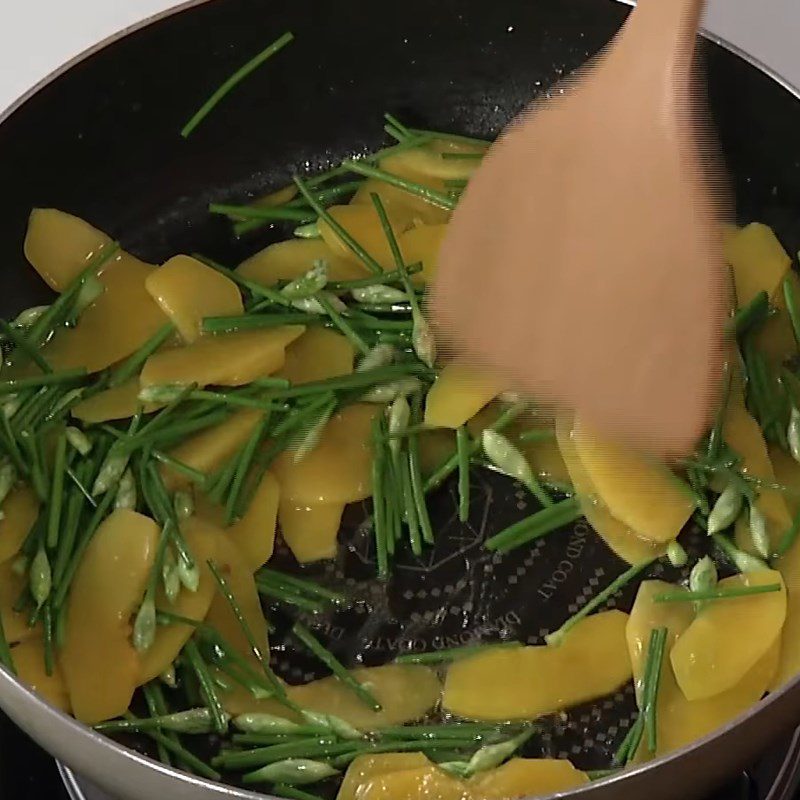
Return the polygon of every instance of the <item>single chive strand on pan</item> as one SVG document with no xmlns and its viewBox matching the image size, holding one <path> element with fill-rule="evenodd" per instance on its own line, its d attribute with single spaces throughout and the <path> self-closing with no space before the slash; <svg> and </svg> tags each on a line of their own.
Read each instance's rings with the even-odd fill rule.
<svg viewBox="0 0 800 800">
<path fill-rule="evenodd" d="M 626 586 L 640 574 L 652 565 L 656 559 L 632 566 L 620 575 L 602 591 L 586 604 L 583 608 L 570 618 L 557 630 L 547 635 L 545 639 L 548 644 L 557 644 L 569 630 L 573 628 L 577 623 L 593 612 Z"/>
<path fill-rule="evenodd" d="M 287 800 L 323 800 L 322 797 L 286 784 L 277 783 L 272 787 L 274 792 L 277 797 L 287 798 Z"/>
<path fill-rule="evenodd" d="M 293 41 L 294 37 L 291 32 L 286 32 L 240 68 L 221 85 L 191 118 L 181 131 L 181 136 L 186 139 L 201 123 L 218 104 L 241 82 L 271 57 Z"/>
<path fill-rule="evenodd" d="M 387 504 L 385 495 L 386 451 L 385 439 L 380 419 L 376 418 L 372 424 L 372 437 L 373 455 L 372 470 L 373 492 L 373 523 L 378 579 L 385 580 L 388 576 L 388 535 Z"/>
<path fill-rule="evenodd" d="M 11 649 L 8 642 L 2 620 L 0 616 L 0 665 L 6 668 L 12 675 L 16 676 L 17 674 L 14 663 Z"/>
<path fill-rule="evenodd" d="M 47 546 L 49 550 L 54 550 L 57 546 L 59 535 L 61 528 L 62 504 L 64 492 L 64 479 L 66 467 L 66 461 L 67 441 L 66 434 L 62 431 L 57 440 L 52 471 L 50 501 L 48 511 Z"/>
<path fill-rule="evenodd" d="M 779 559 L 789 551 L 797 539 L 800 534 L 800 510 L 794 517 L 791 527 L 782 535 L 773 555 L 773 560 Z"/>
<path fill-rule="evenodd" d="M 655 753 L 657 746 L 657 703 L 666 642 L 668 631 L 666 627 L 651 630 L 647 655 L 642 703 L 642 712 L 647 740 L 647 746 L 650 753 Z"/>
<path fill-rule="evenodd" d="M 313 296 L 323 309 L 331 321 L 361 354 L 365 355 L 370 351 L 370 347 L 334 306 L 324 292 L 319 292 Z"/>
<path fill-rule="evenodd" d="M 316 215 L 309 209 L 298 208 L 236 205 L 217 203 L 210 203 L 208 209 L 210 213 L 226 216 L 234 220 L 285 220 L 301 222 L 308 222 L 314 220 Z"/>
<path fill-rule="evenodd" d="M 194 641 L 190 639 L 185 646 L 183 652 L 199 683 L 201 693 L 212 718 L 214 727 L 217 733 L 222 734 L 227 731 L 228 725 L 226 716 L 207 667 Z"/>
<path fill-rule="evenodd" d="M 411 490 L 416 508 L 419 526 L 423 541 L 428 544 L 434 544 L 435 538 L 426 502 L 420 456 L 418 434 L 410 433 L 407 438 L 408 466 Z M 421 395 L 417 392 L 412 399 L 411 406 L 411 416 L 410 421 L 412 425 L 421 424 L 422 420 Z"/>
<path fill-rule="evenodd" d="M 683 591 L 665 592 L 654 596 L 653 601 L 657 603 L 669 602 L 704 601 L 710 601 L 764 594 L 778 592 L 782 589 L 781 584 L 774 584 L 701 590 L 690 592 Z"/>
<path fill-rule="evenodd" d="M 795 341 L 800 348 L 800 303 L 797 298 L 792 280 L 792 275 L 787 274 L 783 282 L 783 290 L 787 312 L 790 320 Z"/>
<path fill-rule="evenodd" d="M 281 698 L 284 703 L 288 702 L 286 696 L 286 692 L 282 684 L 270 667 L 262 646 L 257 643 L 253 633 L 227 581 L 214 561 L 210 560 L 206 562 L 215 579 L 223 596 L 226 600 L 246 638 L 253 654 L 259 662 L 265 675 L 277 697 Z"/>
<path fill-rule="evenodd" d="M 384 271 L 381 266 L 354 238 L 317 200 L 311 193 L 303 180 L 295 175 L 293 179 L 299 191 L 321 219 L 325 221 L 348 249 L 352 251 L 365 265 L 368 269 L 376 274 L 380 274 Z"/>
<path fill-rule="evenodd" d="M 173 739 L 158 730 L 147 730 L 146 734 L 167 751 L 171 753 L 191 770 L 209 780 L 218 781 L 222 778 L 221 774 L 209 766 Z M 126 720 L 133 722 L 139 719 L 130 712 L 124 715 Z"/>
<path fill-rule="evenodd" d="M 0 381 L 0 394 L 6 394 L 15 393 L 24 389 L 35 388 L 57 384 L 62 384 L 75 382 L 85 378 L 87 374 L 84 368 L 62 370 L 57 372 L 45 373 L 41 375 Z"/>
<path fill-rule="evenodd" d="M 326 588 L 315 582 L 292 575 L 285 574 L 275 570 L 266 567 L 262 567 L 257 574 L 259 578 L 263 579 L 276 581 L 282 583 L 310 596 L 322 598 L 334 604 L 344 606 L 348 604 L 348 600 L 346 596 L 340 593 Z"/>
<path fill-rule="evenodd" d="M 450 662 L 495 649 L 510 649 L 522 646 L 520 642 L 514 641 L 476 644 L 424 653 L 407 653 L 399 655 L 395 658 L 395 663 L 428 664 L 436 664 Z"/>
<path fill-rule="evenodd" d="M 265 435 L 269 424 L 270 415 L 268 413 L 255 428 L 235 461 L 235 469 L 225 505 L 225 516 L 226 526 L 230 525 L 235 518 L 239 499 L 257 449 Z"/>
<path fill-rule="evenodd" d="M 612 764 L 615 765 L 623 766 L 631 762 L 638 750 L 644 729 L 644 716 L 640 713 L 631 726 L 623 741 L 612 759 Z"/>
<path fill-rule="evenodd" d="M 324 648 L 305 626 L 299 622 L 295 622 L 292 632 L 321 662 L 325 664 L 340 681 L 353 691 L 360 700 L 375 711 L 381 711 L 382 707 L 370 691 L 356 680 L 331 652 Z"/>
<path fill-rule="evenodd" d="M 175 329 L 172 323 L 166 323 L 135 352 L 131 355 L 110 374 L 108 381 L 109 388 L 117 387 L 135 376 L 150 356 L 169 339 Z"/>
<path fill-rule="evenodd" d="M 444 210 L 451 211 L 456 207 L 456 201 L 451 197 L 427 186 L 390 173 L 360 161 L 347 160 L 342 164 L 348 169 L 358 174 L 381 181 L 418 197 L 430 204 Z"/>
<path fill-rule="evenodd" d="M 151 718 L 169 715 L 169 709 L 160 684 L 152 681 L 142 686 L 142 692 Z M 172 766 L 172 759 L 170 753 L 162 744 L 156 742 L 159 760 L 168 765 Z M 180 747 L 180 741 L 176 732 L 168 730 L 162 730 L 164 736 Z M 185 769 L 189 769 L 188 765 L 178 759 Z M 137 724 L 133 721 L 126 718 L 125 722 L 131 724 Z"/>
<path fill-rule="evenodd" d="M 531 540 L 545 535 L 553 530 L 575 520 L 582 514 L 579 501 L 575 498 L 568 498 L 539 511 L 515 523 L 486 540 L 485 547 L 493 551 L 505 552 Z"/>
<path fill-rule="evenodd" d="M 459 519 L 462 523 L 467 522 L 469 518 L 470 498 L 470 440 L 469 433 L 466 427 L 462 425 L 457 430 L 456 436 L 459 474 L 458 479 L 459 509 Z"/>
</svg>

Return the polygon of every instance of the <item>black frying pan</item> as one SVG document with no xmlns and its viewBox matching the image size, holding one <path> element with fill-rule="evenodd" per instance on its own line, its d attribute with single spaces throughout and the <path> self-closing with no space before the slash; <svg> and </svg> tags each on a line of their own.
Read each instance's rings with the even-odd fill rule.
<svg viewBox="0 0 800 800">
<path fill-rule="evenodd" d="M 46 292 L 21 255 L 27 215 L 33 206 L 55 206 L 84 217 L 153 263 L 179 252 L 199 251 L 230 265 L 288 233 L 278 228 L 235 241 L 226 223 L 206 214 L 209 200 L 238 202 L 287 183 L 291 175 L 382 144 L 381 114 L 387 110 L 420 127 L 491 136 L 531 98 L 586 61 L 611 38 L 627 11 L 609 0 L 534 0 L 488 4 L 464 0 L 410 1 L 383 7 L 361 0 L 301 6 L 284 0 L 214 0 L 197 4 L 118 39 L 44 85 L 0 123 L 0 255 L 6 272 L 0 315 L 46 299 Z M 328 643 L 346 662 L 384 663 L 400 649 L 514 636 L 534 643 L 625 568 L 583 523 L 550 536 L 535 547 L 495 560 L 482 550 L 480 541 L 531 510 L 519 507 L 515 487 L 500 477 L 479 475 L 471 522 L 464 528 L 452 522 L 452 493 L 443 489 L 432 509 L 440 539 L 422 563 L 403 558 L 387 591 L 373 583 L 372 555 L 358 526 L 365 510 L 353 507 L 341 534 L 342 552 L 337 562 L 311 568 L 311 574 L 333 583 L 344 582 L 361 603 L 327 621 Z M 772 225 L 792 253 L 800 244 L 800 101 L 763 72 L 722 48 L 708 45 L 709 96 L 735 187 L 741 221 L 757 219 Z M 592 785 L 576 795 L 597 798 L 668 798 L 697 796 L 747 762 L 800 717 L 800 686 L 793 685 L 701 744 L 613 780 Z M 224 791 L 159 768 L 57 716 L 0 673 L 0 704 L 41 742 L 104 787 L 134 799 L 168 792 L 177 797 L 221 797 Z M 606 766 L 635 712 L 631 690 L 571 711 L 567 722 L 550 720 L 525 752 L 567 757 L 586 770 Z M 187 142 L 177 135 L 182 125 L 221 80 L 287 28 L 296 32 L 296 42 L 233 93 Z M 314 676 L 314 665 L 287 651 L 275 663 L 292 682 Z M 297 569 L 284 551 L 277 556 L 283 568 Z M 635 587 L 614 602 L 629 607 Z"/>
</svg>

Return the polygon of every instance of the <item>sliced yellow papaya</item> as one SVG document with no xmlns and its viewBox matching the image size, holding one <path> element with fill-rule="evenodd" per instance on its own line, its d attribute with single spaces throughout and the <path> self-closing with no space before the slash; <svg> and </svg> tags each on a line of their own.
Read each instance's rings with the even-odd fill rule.
<svg viewBox="0 0 800 800">
<path fill-rule="evenodd" d="M 625 446 L 604 438 L 597 433 L 582 418 L 576 417 L 573 430 L 572 440 L 578 457 L 601 500 L 611 515 L 646 539 L 659 543 L 665 543 L 675 539 L 694 511 L 695 505 L 693 498 L 683 489 L 667 467 Z"/>
<path fill-rule="evenodd" d="M 311 506 L 322 504 L 345 504 L 362 500 L 371 495 L 372 463 L 371 434 L 372 419 L 380 412 L 374 405 L 357 403 L 344 408 L 333 416 L 325 428 L 317 446 L 299 462 L 295 462 L 291 449 L 286 450 L 275 462 L 273 470 L 280 483 L 282 501 Z"/>
<path fill-rule="evenodd" d="M 506 800 L 510 798 L 516 798 L 549 795 L 553 793 L 567 791 L 589 783 L 589 778 L 585 773 L 576 769 L 567 759 L 535 759 L 513 758 L 500 767 L 475 776 L 467 782 L 470 796 L 476 800 Z"/>
<path fill-rule="evenodd" d="M 20 613 L 13 610 L 14 605 L 28 585 L 27 575 L 18 575 L 13 569 L 13 559 L 0 564 L 0 618 L 7 641 L 11 644 L 29 639 L 39 635 L 41 631 L 41 623 L 37 622 L 34 627 L 29 627 L 29 612 Z"/>
<path fill-rule="evenodd" d="M 357 756 L 350 764 L 345 774 L 337 794 L 337 800 L 357 800 L 358 792 L 361 785 L 376 777 L 403 770 L 427 767 L 431 763 L 422 752 L 413 752 L 405 753 L 399 752 Z"/>
<path fill-rule="evenodd" d="M 310 506 L 297 505 L 292 501 L 285 501 L 280 503 L 278 514 L 279 524 L 282 537 L 299 563 L 306 563 L 335 557 L 337 546 L 337 536 L 345 506 L 341 504 L 318 504 Z"/>
<path fill-rule="evenodd" d="M 2 519 L 0 519 L 0 564 L 16 556 L 37 518 L 39 505 L 35 493 L 28 487 L 24 485 L 19 485 L 10 492 L 2 504 Z"/>
<path fill-rule="evenodd" d="M 766 291 L 771 298 L 775 295 L 791 263 L 791 259 L 770 227 L 760 223 L 754 222 L 741 229 L 725 242 L 725 258 L 733 270 L 737 299 L 739 307 L 745 306 L 761 291 Z"/>
<path fill-rule="evenodd" d="M 181 590 L 174 603 L 169 603 L 160 581 L 156 599 L 157 608 L 196 621 L 204 620 L 217 590 L 217 584 L 207 565 L 208 560 L 216 558 L 218 540 L 225 535 L 214 526 L 197 517 L 192 517 L 181 523 L 181 530 L 191 554 L 197 565 L 200 575 L 197 591 Z M 144 684 L 157 677 L 170 667 L 194 632 L 193 626 L 182 624 L 159 625 L 153 644 L 141 657 L 139 684 Z"/>
<path fill-rule="evenodd" d="M 719 588 L 735 588 L 778 584 L 781 591 L 725 599 L 709 602 L 702 607 L 693 622 L 678 639 L 671 651 L 671 664 L 679 687 L 688 700 L 708 698 L 730 689 L 740 682 L 744 677 L 778 640 L 786 617 L 787 604 L 786 593 L 781 574 L 773 569 L 733 576 L 720 581 Z"/>
<path fill-rule="evenodd" d="M 61 664 L 75 717 L 88 725 L 122 715 L 128 708 L 140 674 L 140 659 L 131 642 L 131 617 L 140 604 L 155 557 L 160 530 L 154 521 L 129 509 L 117 509 L 101 524 L 86 551 L 74 578 L 70 595 L 64 643 L 61 653 Z"/>
<path fill-rule="evenodd" d="M 398 242 L 406 265 L 421 263 L 422 271 L 413 274 L 412 281 L 419 286 L 432 283 L 438 268 L 439 251 L 447 229 L 447 224 L 414 227 L 400 236 Z"/>
<path fill-rule="evenodd" d="M 190 343 L 196 341 L 202 332 L 202 320 L 206 317 L 243 314 L 243 307 L 241 294 L 237 285 L 231 279 L 196 259 L 183 255 L 172 258 L 149 275 L 146 282 L 147 290 L 178 330 L 185 342 Z"/>
<path fill-rule="evenodd" d="M 425 424 L 431 427 L 457 428 L 464 424 L 489 403 L 501 391 L 501 387 L 496 379 L 484 371 L 466 363 L 452 362 L 441 370 L 434 384 L 427 394 L 425 406 Z"/>
<path fill-rule="evenodd" d="M 196 434 L 171 450 L 170 455 L 176 459 L 202 472 L 209 474 L 220 467 L 244 444 L 263 417 L 263 413 L 254 409 L 242 409 L 220 424 Z M 186 476 L 165 466 L 163 472 L 168 489 L 188 485 Z"/>
<path fill-rule="evenodd" d="M 354 347 L 346 337 L 336 332 L 323 328 L 311 328 L 289 345 L 286 351 L 285 363 L 279 374 L 295 385 L 351 374 L 353 370 Z"/>
<path fill-rule="evenodd" d="M 373 711 L 346 686 L 333 676 L 290 688 L 289 697 L 301 707 L 338 716 L 361 730 L 368 731 L 421 719 L 437 704 L 441 694 L 441 685 L 435 672 L 426 666 L 389 664 L 384 666 L 351 670 L 351 675 L 360 683 L 368 686 L 371 693 L 382 707 L 382 711 Z"/>
<path fill-rule="evenodd" d="M 464 782 L 432 764 L 426 766 L 378 775 L 368 780 L 360 786 L 357 794 L 358 800 L 420 800 L 427 800 L 432 797 L 438 800 L 470 800 L 471 796 Z"/>
<path fill-rule="evenodd" d="M 273 552 L 279 501 L 279 485 L 276 479 L 270 472 L 265 472 L 242 518 L 231 526 L 227 534 L 240 552 L 253 573 L 269 560 Z"/>
<path fill-rule="evenodd" d="M 71 711 L 70 699 L 66 684 L 57 657 L 54 658 L 52 674 L 48 676 L 45 666 L 45 652 L 44 643 L 41 638 L 33 638 L 14 647 L 12 653 L 14 667 L 21 682 L 39 695 L 51 705 L 56 708 L 67 713 Z"/>
<path fill-rule="evenodd" d="M 448 429 L 434 429 L 422 431 L 418 437 L 420 465 L 423 476 L 427 476 L 431 474 L 456 452 L 457 447 L 455 433 Z"/>
<path fill-rule="evenodd" d="M 184 384 L 239 386 L 274 373 L 284 365 L 286 348 L 305 332 L 303 326 L 292 325 L 260 330 L 236 332 L 201 338 L 183 348 L 164 350 L 151 356 L 144 365 L 140 378 L 141 385 Z"/>
<path fill-rule="evenodd" d="M 43 355 L 55 369 L 85 368 L 90 374 L 104 369 L 132 354 L 165 324 L 166 319 L 145 288 L 146 278 L 155 271 L 153 267 L 126 253 L 120 253 L 108 262 L 98 278 L 104 289 L 103 293 L 82 312 L 75 327 L 61 329 L 43 349 Z"/>
<path fill-rule="evenodd" d="M 742 472 L 769 481 L 774 481 L 774 473 L 764 438 L 759 426 L 743 405 L 736 403 L 729 403 L 726 409 L 723 430 L 724 441 L 742 458 L 740 466 Z M 759 492 L 756 505 L 763 515 L 767 523 L 767 531 L 771 545 L 775 547 L 783 534 L 791 524 L 791 520 L 783 493 L 765 490 Z M 749 528 L 747 514 L 742 514 L 736 525 L 736 542 L 739 547 L 750 552 L 755 552 Z"/>
<path fill-rule="evenodd" d="M 671 752 L 702 737 L 728 722 L 758 701 L 765 691 L 777 664 L 779 642 L 775 643 L 737 685 L 712 697 L 690 701 L 686 699 L 678 686 L 673 673 L 669 655 L 675 642 L 691 624 L 695 615 L 692 603 L 655 603 L 655 595 L 678 590 L 675 586 L 661 581 L 646 581 L 641 584 L 631 613 L 626 632 L 637 691 L 640 695 L 651 630 L 665 626 L 669 631 L 659 686 L 657 716 L 657 745 L 655 753 L 648 752 L 646 741 L 642 741 L 636 761 L 642 761 Z"/>
<path fill-rule="evenodd" d="M 417 196 L 377 179 L 368 179 L 362 183 L 351 200 L 351 204 L 372 204 L 371 194 L 378 194 L 385 207 L 397 206 L 412 213 L 414 224 L 420 223 L 424 225 L 439 225 L 448 221 L 451 213 L 446 210 L 438 207 Z"/>
<path fill-rule="evenodd" d="M 392 269 L 394 262 L 389 243 L 374 206 L 363 204 L 333 206 L 327 209 L 330 216 L 340 226 L 384 269 Z M 323 241 L 336 255 L 349 261 L 361 263 L 359 258 L 324 219 L 320 219 L 318 225 Z M 412 215 L 408 210 L 397 206 L 389 206 L 386 211 L 389 222 L 396 238 L 411 226 Z"/>
<path fill-rule="evenodd" d="M 556 421 L 556 435 L 560 451 L 569 473 L 570 480 L 579 499 L 584 516 L 595 531 L 616 555 L 631 564 L 646 564 L 666 552 L 666 546 L 641 537 L 629 527 L 615 518 L 601 500 L 582 463 L 577 455 L 572 435 L 572 414 L 560 414 Z"/>
<path fill-rule="evenodd" d="M 358 279 L 370 275 L 365 266 L 338 255 L 321 239 L 292 239 L 273 244 L 243 262 L 237 269 L 237 273 L 243 278 L 270 287 L 282 280 L 294 280 L 309 271 L 317 260 L 324 260 L 328 266 L 328 278 L 333 281 Z"/>
<path fill-rule="evenodd" d="M 112 241 L 106 234 L 96 229 L 80 218 L 52 208 L 36 208 L 30 214 L 24 246 L 25 257 L 52 289 L 60 293 L 77 277 L 102 250 L 111 245 Z"/>
<path fill-rule="evenodd" d="M 141 406 L 145 413 L 149 413 L 159 408 L 159 404 L 151 403 L 142 403 L 138 396 L 141 388 L 139 378 L 135 377 L 119 385 L 93 395 L 75 405 L 71 411 L 72 416 L 88 424 L 95 424 L 107 421 L 125 419 L 133 416 Z"/>
<path fill-rule="evenodd" d="M 387 172 L 419 182 L 421 177 L 441 190 L 446 188 L 445 180 L 468 180 L 481 163 L 480 158 L 448 158 L 449 155 L 481 154 L 486 152 L 487 145 L 447 139 L 436 139 L 419 147 L 411 148 L 386 156 L 380 160 L 381 168 Z"/>
<path fill-rule="evenodd" d="M 631 667 L 625 645 L 625 628 L 628 616 L 621 611 L 608 611 L 587 617 L 566 633 L 559 645 L 553 645 L 490 650 L 455 662 L 448 668 L 442 705 L 447 711 L 466 718 L 495 721 L 521 719 L 533 719 L 609 694 L 631 678 Z"/>
</svg>

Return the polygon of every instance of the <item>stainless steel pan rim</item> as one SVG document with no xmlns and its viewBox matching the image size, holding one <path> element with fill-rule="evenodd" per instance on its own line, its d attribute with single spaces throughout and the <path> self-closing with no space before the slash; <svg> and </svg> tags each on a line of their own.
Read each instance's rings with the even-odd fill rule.
<svg viewBox="0 0 800 800">
<path fill-rule="evenodd" d="M 92 759 L 95 763 L 105 755 L 115 761 L 123 761 L 141 770 L 151 770 L 181 786 L 180 797 L 190 798 L 195 790 L 231 800 L 259 800 L 273 796 L 241 789 L 215 782 L 166 766 L 84 726 L 73 718 L 54 708 L 20 683 L 4 668 L 0 667 L 0 706 L 6 710 L 12 705 L 19 708 L 32 707 L 53 727 L 61 727 L 64 737 L 79 737 L 96 748 Z M 780 702 L 800 681 L 799 676 L 723 727 L 681 749 L 653 761 L 626 770 L 568 793 L 557 793 L 541 800 L 549 800 L 567 796 L 578 799 L 588 797 L 600 785 L 613 789 L 654 769 L 676 762 L 713 740 L 729 734 L 741 724 Z M 114 34 L 79 54 L 43 79 L 0 114 L 0 125 L 10 117 L 32 97 L 78 64 L 100 51 L 133 33 L 176 14 L 204 4 L 210 0 L 188 0 L 183 3 L 147 18 Z M 800 101 L 800 88 L 754 57 L 730 42 L 706 30 L 701 30 L 703 37 L 741 59 L 768 77 Z M 91 774 L 92 770 L 73 765 L 77 772 Z M 633 0 L 615 0 L 630 6 L 636 5 Z M 11 712 L 12 719 L 18 716 Z"/>
</svg>

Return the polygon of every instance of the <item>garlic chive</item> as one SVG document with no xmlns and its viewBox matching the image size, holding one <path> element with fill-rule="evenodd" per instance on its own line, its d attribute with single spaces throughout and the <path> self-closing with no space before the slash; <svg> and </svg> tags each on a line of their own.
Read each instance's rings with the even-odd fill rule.
<svg viewBox="0 0 800 800">
<path fill-rule="evenodd" d="M 398 457 L 401 447 L 401 441 L 398 435 L 407 428 L 411 413 L 410 407 L 405 395 L 399 394 L 392 402 L 388 410 L 388 421 L 389 447 L 395 459 Z"/>
<path fill-rule="evenodd" d="M 692 569 L 689 578 L 689 588 L 691 592 L 707 591 L 716 587 L 718 579 L 718 574 L 715 562 L 707 555 L 698 560 Z"/>
<path fill-rule="evenodd" d="M 339 738 L 345 740 L 358 740 L 364 738 L 364 733 L 353 726 L 345 720 L 338 716 L 304 709 L 301 714 L 305 720 L 315 726 L 329 730 Z"/>
<path fill-rule="evenodd" d="M 8 420 L 12 419 L 19 409 L 23 402 L 17 394 L 10 394 L 5 397 L 0 408 L 5 419 Z"/>
<path fill-rule="evenodd" d="M 293 734 L 302 729 L 300 725 L 282 717 L 265 713 L 249 712 L 234 717 L 232 721 L 234 726 L 239 730 L 246 733 L 267 734 Z"/>
<path fill-rule="evenodd" d="M 787 440 L 790 452 L 794 460 L 800 462 L 800 411 L 792 404 L 790 416 L 790 421 L 787 430 Z"/>
<path fill-rule="evenodd" d="M 177 491 L 174 496 L 173 503 L 175 513 L 179 521 L 187 519 L 193 515 L 195 508 L 193 496 L 189 492 L 183 491 Z"/>
<path fill-rule="evenodd" d="M 471 775 L 469 762 L 463 761 L 448 761 L 446 762 L 439 762 L 437 765 L 438 768 L 460 779 L 466 779 Z"/>
<path fill-rule="evenodd" d="M 12 573 L 18 577 L 23 577 L 28 572 L 29 560 L 25 555 L 19 555 L 13 562 L 11 568 Z"/>
<path fill-rule="evenodd" d="M 19 313 L 11 323 L 12 326 L 18 328 L 27 328 L 33 325 L 51 306 L 45 305 L 41 305 L 26 309 Z"/>
<path fill-rule="evenodd" d="M 533 730 L 528 730 L 506 741 L 482 747 L 473 754 L 468 763 L 466 776 L 496 768 L 500 765 L 515 752 L 533 735 Z"/>
<path fill-rule="evenodd" d="M 767 529 L 767 520 L 756 504 L 751 503 L 749 510 L 749 527 L 752 541 L 757 553 L 764 559 L 769 559 L 771 551 L 771 546 Z"/>
<path fill-rule="evenodd" d="M 338 770 L 326 763 L 307 759 L 296 758 L 272 763 L 258 770 L 245 774 L 242 779 L 243 783 L 248 784 L 264 782 L 275 783 L 283 783 L 291 785 L 304 785 L 318 782 L 338 774 Z"/>
<path fill-rule="evenodd" d="M 314 220 L 314 222 L 299 226 L 293 230 L 293 235 L 298 238 L 309 239 L 321 238 L 318 222 Z"/>
<path fill-rule="evenodd" d="M 548 507 L 554 505 L 552 500 L 535 477 L 527 460 L 520 450 L 503 434 L 491 428 L 483 430 L 482 439 L 482 447 L 488 459 L 501 471 L 510 477 L 523 483 L 535 496 L 543 506 Z"/>
<path fill-rule="evenodd" d="M 750 554 L 738 549 L 728 537 L 718 534 L 713 534 L 713 538 L 715 543 L 725 555 L 741 573 L 745 573 L 762 571 L 769 569 L 764 561 Z"/>
<path fill-rule="evenodd" d="M 166 730 L 186 734 L 207 734 L 214 731 L 213 718 L 208 708 L 200 707 L 174 713 L 133 720 L 113 720 L 95 725 L 95 730 L 107 733 L 130 732 L 142 732 L 154 729 Z"/>
<path fill-rule="evenodd" d="M 52 576 L 50 564 L 44 547 L 40 546 L 30 565 L 29 580 L 29 586 L 31 594 L 38 608 L 40 609 L 49 596 L 52 588 Z"/>
<path fill-rule="evenodd" d="M 132 640 L 134 647 L 139 653 L 143 653 L 150 649 L 155 639 L 156 625 L 156 612 L 154 600 L 151 593 L 149 591 L 145 596 L 134 622 Z"/>
<path fill-rule="evenodd" d="M 82 456 L 88 455 L 92 449 L 92 442 L 82 431 L 75 427 L 68 425 L 65 429 L 66 438 L 70 445 Z"/>
<path fill-rule="evenodd" d="M 0 506 L 2 504 L 17 481 L 17 471 L 13 463 L 7 459 L 3 459 L 3 461 L 0 465 Z"/>
<path fill-rule="evenodd" d="M 142 387 L 138 394 L 138 399 L 144 403 L 170 403 L 179 399 L 186 390 L 188 386 L 181 384 L 161 384 Z"/>
<path fill-rule="evenodd" d="M 417 356 L 423 363 L 432 368 L 436 359 L 436 348 L 435 341 L 430 326 L 422 313 L 415 309 L 412 313 L 413 324 L 412 335 L 412 345 Z"/>
<path fill-rule="evenodd" d="M 164 591 L 168 601 L 172 604 L 177 598 L 181 587 L 181 583 L 177 560 L 172 548 L 168 547 L 165 552 L 161 572 Z"/>
<path fill-rule="evenodd" d="M 183 557 L 178 557 L 177 562 L 177 572 L 180 583 L 189 591 L 193 593 L 198 591 L 199 586 L 200 574 L 197 564 L 188 563 Z"/>
<path fill-rule="evenodd" d="M 328 263 L 323 259 L 318 259 L 313 262 L 313 267 L 303 275 L 288 284 L 281 289 L 281 294 L 290 301 L 304 300 L 312 297 L 325 288 L 328 280 Z"/>
<path fill-rule="evenodd" d="M 770 593 L 780 592 L 783 587 L 779 582 L 774 584 L 737 587 L 713 588 L 694 592 L 678 591 L 665 592 L 654 596 L 653 601 L 658 603 L 669 602 L 682 602 L 693 601 L 698 603 Z"/>
<path fill-rule="evenodd" d="M 126 469 L 123 473 L 118 484 L 114 504 L 115 509 L 123 508 L 132 510 L 136 508 L 137 502 L 137 492 L 135 479 L 130 469 Z"/>
<path fill-rule="evenodd" d="M 403 303 L 408 301 L 407 293 L 397 288 L 381 284 L 376 284 L 369 286 L 351 289 L 351 295 L 357 303 L 384 304 Z"/>
<path fill-rule="evenodd" d="M 688 562 L 688 555 L 686 551 L 683 547 L 677 540 L 672 540 L 667 547 L 667 557 L 671 565 L 679 568 L 685 566 Z"/>
<path fill-rule="evenodd" d="M 159 680 L 171 689 L 175 690 L 178 686 L 174 665 L 170 664 L 159 676 Z"/>
<path fill-rule="evenodd" d="M 360 397 L 361 402 L 376 403 L 387 403 L 401 397 L 406 397 L 419 391 L 422 385 L 418 378 L 413 377 L 409 377 L 385 384 L 377 386 Z"/>
<path fill-rule="evenodd" d="M 129 459 L 129 455 L 124 453 L 119 445 L 115 444 L 111 448 L 102 465 L 99 471 L 92 488 L 92 495 L 96 497 L 103 494 L 118 484 L 128 465 Z"/>
<path fill-rule="evenodd" d="M 95 275 L 89 275 L 83 283 L 76 297 L 72 313 L 72 318 L 76 320 L 91 304 L 95 302 L 105 290 L 105 287 Z"/>
<path fill-rule="evenodd" d="M 368 351 L 359 362 L 356 368 L 356 372 L 368 372 L 372 370 L 383 368 L 392 364 L 396 355 L 396 351 L 393 345 L 384 343 L 379 343 Z"/>
<path fill-rule="evenodd" d="M 317 447 L 324 431 L 336 408 L 337 401 L 332 399 L 326 407 L 324 407 L 316 419 L 311 422 L 311 424 L 300 431 L 301 435 L 296 439 L 288 446 L 293 450 L 293 462 L 296 464 L 300 462 Z"/>
<path fill-rule="evenodd" d="M 714 535 L 730 527 L 736 520 L 741 510 L 743 502 L 743 494 L 737 485 L 730 483 L 722 492 L 715 503 L 708 518 L 708 535 Z"/>
</svg>

